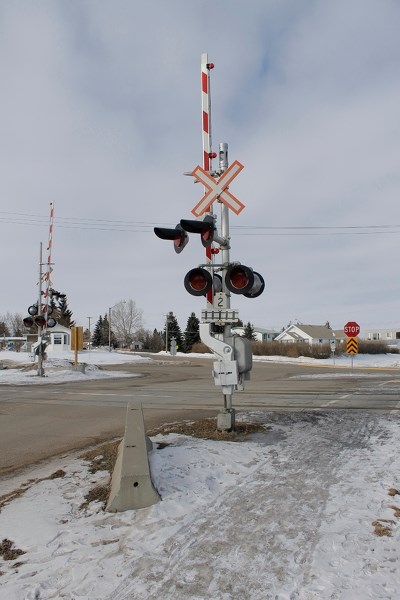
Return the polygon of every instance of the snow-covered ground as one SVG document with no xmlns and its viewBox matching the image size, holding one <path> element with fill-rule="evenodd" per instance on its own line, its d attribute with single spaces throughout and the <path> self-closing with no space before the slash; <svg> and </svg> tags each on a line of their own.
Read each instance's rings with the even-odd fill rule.
<svg viewBox="0 0 400 600">
<path fill-rule="evenodd" d="M 146 364 L 152 360 L 135 353 L 112 352 L 101 350 L 92 350 L 91 352 L 78 352 L 78 366 L 85 365 L 85 373 L 75 369 L 75 354 L 69 351 L 49 352 L 48 357 L 44 364 L 45 377 L 37 377 L 37 359 L 36 363 L 30 353 L 22 352 L 0 351 L 0 360 L 7 368 L 0 371 L 0 384 L 17 384 L 15 385 L 58 383 L 72 381 L 82 381 L 93 379 L 124 377 L 133 375 L 117 371 L 108 371 L 104 369 L 104 365 L 131 363 Z"/>
<path fill-rule="evenodd" d="M 108 473 L 89 474 L 88 464 L 74 454 L 33 470 L 24 479 L 7 480 L 7 491 L 24 483 L 27 490 L 0 511 L 0 540 L 8 539 L 26 553 L 9 562 L 0 558 L 0 600 L 103 600 L 215 600 L 398 600 L 400 585 L 400 433 L 398 413 L 379 415 L 358 410 L 280 414 L 260 412 L 245 415 L 246 420 L 259 421 L 271 428 L 243 442 L 201 440 L 176 434 L 154 436 L 154 450 L 149 454 L 153 481 L 163 500 L 150 508 L 116 514 L 105 513 L 96 501 L 86 509 L 80 508 L 87 492 L 98 483 L 105 483 Z M 383 357 L 356 357 L 366 366 L 394 366 L 395 356 Z M 95 365 L 125 360 L 128 356 L 110 352 L 106 358 L 92 352 Z M 60 468 L 66 476 L 52 480 L 46 478 Z M 377 536 L 375 531 L 384 528 L 389 535 Z M 159 448 L 157 441 L 169 444 Z"/>
<path fill-rule="evenodd" d="M 385 416 L 339 411 L 326 413 L 267 414 L 254 412 L 246 418 L 261 421 L 273 428 L 245 442 L 207 441 L 174 434 L 156 436 L 152 441 L 169 443 L 163 448 L 155 447 L 150 456 L 153 480 L 162 497 L 161 503 L 148 508 L 116 514 L 104 513 L 99 503 L 92 503 L 88 509 L 79 508 L 89 489 L 106 478 L 104 471 L 91 476 L 84 460 L 65 458 L 56 466 L 65 470 L 65 477 L 33 483 L 24 494 L 7 505 L 0 514 L 1 539 L 8 539 L 25 552 L 14 561 L 0 561 L 0 600 L 94 599 L 123 600 L 241 599 L 245 600 L 398 599 L 400 583 L 400 520 L 393 507 L 400 505 L 400 495 L 390 496 L 388 491 L 400 488 L 399 423 L 396 415 Z M 377 521 L 392 535 L 379 537 L 374 532 Z M 53 470 L 42 467 L 31 478 L 47 477 Z"/>
</svg>

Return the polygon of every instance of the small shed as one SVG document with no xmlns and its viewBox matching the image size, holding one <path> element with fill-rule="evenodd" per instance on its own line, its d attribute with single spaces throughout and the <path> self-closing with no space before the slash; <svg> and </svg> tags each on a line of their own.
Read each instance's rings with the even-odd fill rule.
<svg viewBox="0 0 400 600">
<path fill-rule="evenodd" d="M 54 328 L 48 329 L 46 333 L 50 338 L 50 342 L 46 349 L 46 352 L 57 351 L 71 351 L 71 330 L 61 325 L 57 324 Z"/>
</svg>

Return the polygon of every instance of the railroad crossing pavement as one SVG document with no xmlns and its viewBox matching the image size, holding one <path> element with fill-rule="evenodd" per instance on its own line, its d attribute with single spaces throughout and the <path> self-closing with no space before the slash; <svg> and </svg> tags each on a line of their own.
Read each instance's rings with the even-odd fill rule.
<svg viewBox="0 0 400 600">
<path fill-rule="evenodd" d="M 215 415 L 222 406 L 222 393 L 214 386 L 211 376 L 211 361 L 164 361 L 159 364 L 114 365 L 112 369 L 143 375 L 139 377 L 87 381 L 52 385 L 0 386 L 0 474 L 8 472 L 68 451 L 86 447 L 123 434 L 126 404 L 131 400 L 141 400 L 145 409 L 146 425 L 150 428 L 160 423 Z M 245 392 L 234 394 L 235 409 L 247 411 L 256 410 L 274 411 L 323 410 L 341 409 L 392 412 L 400 411 L 400 374 L 395 370 L 343 370 L 277 363 L 255 363 L 252 374 L 252 380 L 247 383 Z"/>
</svg>

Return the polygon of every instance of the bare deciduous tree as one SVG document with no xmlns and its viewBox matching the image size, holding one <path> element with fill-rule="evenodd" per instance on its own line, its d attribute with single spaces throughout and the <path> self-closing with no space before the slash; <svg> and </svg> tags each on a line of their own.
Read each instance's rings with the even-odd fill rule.
<svg viewBox="0 0 400 600">
<path fill-rule="evenodd" d="M 132 343 L 138 330 L 142 328 L 142 319 L 143 311 L 137 307 L 135 302 L 131 300 L 126 301 L 122 300 L 111 310 L 111 328 L 115 336 L 123 347 L 129 347 Z"/>
<path fill-rule="evenodd" d="M 13 313 L 7 312 L 5 316 L 0 317 L 1 320 L 5 322 L 9 331 L 11 336 L 22 336 L 25 329 L 23 322 L 23 316 L 18 313 Z"/>
</svg>

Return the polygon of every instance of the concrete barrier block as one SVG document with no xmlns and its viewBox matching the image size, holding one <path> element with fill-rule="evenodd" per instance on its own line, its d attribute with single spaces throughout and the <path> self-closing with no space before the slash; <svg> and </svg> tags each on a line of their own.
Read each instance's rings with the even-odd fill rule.
<svg viewBox="0 0 400 600">
<path fill-rule="evenodd" d="M 130 403 L 127 408 L 125 435 L 119 446 L 118 454 L 112 477 L 111 490 L 106 509 L 110 512 L 119 512 L 147 507 L 160 501 L 160 497 L 152 482 L 148 457 L 148 452 L 152 447 L 152 442 L 145 433 L 143 411 L 140 403 Z"/>
</svg>

